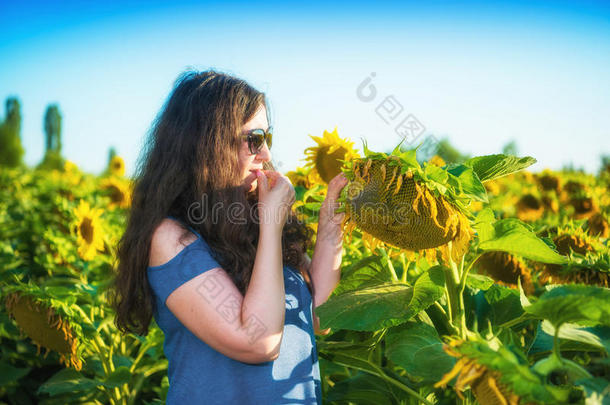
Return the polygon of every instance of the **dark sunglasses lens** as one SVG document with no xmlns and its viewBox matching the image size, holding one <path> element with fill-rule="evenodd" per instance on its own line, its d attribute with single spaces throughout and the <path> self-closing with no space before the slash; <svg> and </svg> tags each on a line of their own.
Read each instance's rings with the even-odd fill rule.
<svg viewBox="0 0 610 405">
<path fill-rule="evenodd" d="M 261 131 L 256 130 L 251 132 L 249 139 L 250 143 L 250 149 L 252 153 L 257 153 L 262 147 L 264 139 L 264 135 L 262 131 Z"/>
<path fill-rule="evenodd" d="M 268 133 L 266 137 L 266 140 L 267 146 L 270 150 L 272 146 L 272 134 L 270 133 Z"/>
</svg>

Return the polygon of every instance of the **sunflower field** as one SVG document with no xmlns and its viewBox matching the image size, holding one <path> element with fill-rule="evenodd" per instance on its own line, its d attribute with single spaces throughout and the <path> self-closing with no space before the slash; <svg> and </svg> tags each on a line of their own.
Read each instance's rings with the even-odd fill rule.
<svg viewBox="0 0 610 405">
<path fill-rule="evenodd" d="M 305 164 L 287 174 L 298 192 L 294 210 L 314 231 L 329 180 L 342 171 L 350 181 L 341 193 L 339 211 L 345 212 L 341 281 L 328 300 L 315 309 L 322 329 L 331 328 L 330 334 L 316 336 L 325 404 L 610 404 L 610 247 L 610 166 L 595 175 L 573 170 L 530 172 L 534 157 L 497 154 L 448 163 L 437 155 L 422 162 L 417 149 L 408 149 L 400 144 L 390 152 L 374 152 L 364 143 L 361 154 L 350 140 L 341 138 L 336 130 L 311 139 L 316 143 L 305 151 Z M 108 291 L 116 266 L 114 247 L 121 237 L 130 203 L 131 184 L 121 158 L 114 155 L 103 175 L 86 174 L 68 160 L 60 170 L 0 169 L 0 259 L 1 263 L 0 322 L 0 402 L 14 404 L 163 404 L 168 386 L 162 331 L 154 324 L 147 336 L 121 335 L 113 325 L 114 315 L 108 303 Z"/>
</svg>

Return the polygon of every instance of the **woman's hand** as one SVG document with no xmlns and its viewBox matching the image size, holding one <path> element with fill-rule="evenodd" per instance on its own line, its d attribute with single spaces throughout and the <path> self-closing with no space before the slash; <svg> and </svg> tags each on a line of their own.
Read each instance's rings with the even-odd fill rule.
<svg viewBox="0 0 610 405">
<path fill-rule="evenodd" d="M 342 240 L 343 232 L 341 226 L 346 213 L 334 213 L 339 206 L 337 200 L 342 190 L 347 185 L 348 180 L 342 172 L 329 181 L 326 197 L 320 208 L 317 232 L 317 240 L 333 243 L 337 243 Z"/>
<path fill-rule="evenodd" d="M 276 230 L 281 232 L 290 212 L 291 208 L 295 201 L 295 190 L 289 179 L 284 175 L 278 172 L 265 170 L 265 171 L 257 170 L 257 177 L 258 184 L 257 186 L 259 199 L 258 210 L 259 219 L 261 227 L 269 226 Z"/>
</svg>

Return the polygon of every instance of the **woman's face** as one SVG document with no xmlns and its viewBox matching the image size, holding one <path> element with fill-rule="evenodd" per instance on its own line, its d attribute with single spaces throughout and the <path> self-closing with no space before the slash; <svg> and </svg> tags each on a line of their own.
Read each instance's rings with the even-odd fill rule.
<svg viewBox="0 0 610 405">
<path fill-rule="evenodd" d="M 255 170 L 258 169 L 263 170 L 263 162 L 271 161 L 271 155 L 266 142 L 258 153 L 254 155 L 250 153 L 247 140 L 244 138 L 241 144 L 238 157 L 241 174 L 242 182 L 247 192 L 251 192 L 257 189 L 257 180 Z M 267 118 L 266 108 L 262 105 L 252 119 L 242 126 L 242 134 L 253 129 L 263 129 L 265 132 L 269 126 Z"/>
</svg>

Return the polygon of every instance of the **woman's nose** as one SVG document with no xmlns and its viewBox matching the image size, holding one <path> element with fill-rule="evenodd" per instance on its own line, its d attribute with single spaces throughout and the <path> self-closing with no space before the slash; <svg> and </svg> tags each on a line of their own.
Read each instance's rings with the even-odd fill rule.
<svg viewBox="0 0 610 405">
<path fill-rule="evenodd" d="M 263 146 L 257 155 L 257 159 L 261 160 L 262 161 L 270 161 L 271 159 L 271 153 L 268 147 L 266 141 Z"/>
</svg>

